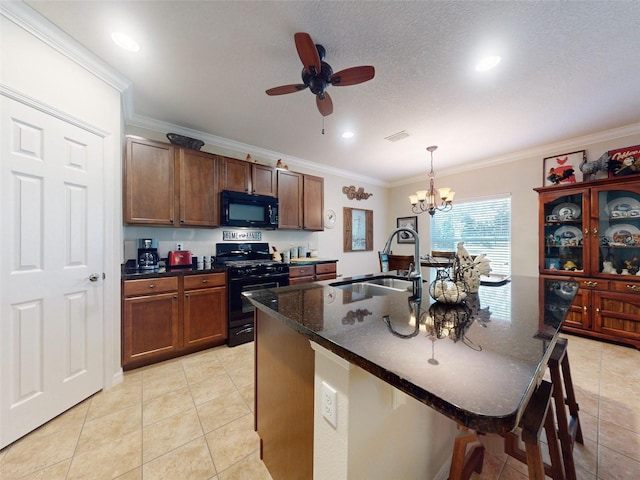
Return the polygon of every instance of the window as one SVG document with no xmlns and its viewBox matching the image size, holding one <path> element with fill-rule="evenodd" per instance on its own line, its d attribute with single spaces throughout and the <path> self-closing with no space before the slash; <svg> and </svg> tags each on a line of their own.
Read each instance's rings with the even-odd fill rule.
<svg viewBox="0 0 640 480">
<path fill-rule="evenodd" d="M 464 242 L 464 246 L 471 255 L 485 254 L 490 261 L 492 274 L 511 275 L 511 200 L 510 195 L 488 199 L 454 204 L 452 210 L 446 213 L 438 212 L 431 218 L 430 233 L 430 244 L 431 250 L 446 251 L 455 251 L 459 242 Z"/>
</svg>

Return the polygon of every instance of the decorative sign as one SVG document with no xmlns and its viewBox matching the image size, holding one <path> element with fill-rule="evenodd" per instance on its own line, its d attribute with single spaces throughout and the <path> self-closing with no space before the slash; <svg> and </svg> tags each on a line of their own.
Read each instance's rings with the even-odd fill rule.
<svg viewBox="0 0 640 480">
<path fill-rule="evenodd" d="M 353 200 L 354 199 L 358 200 L 367 199 L 374 194 L 370 193 L 366 193 L 363 187 L 359 187 L 356 191 L 356 186 L 350 185 L 352 186 L 344 186 L 341 191 L 346 195 L 349 200 Z"/>
<path fill-rule="evenodd" d="M 249 241 L 262 241 L 262 231 L 223 231 L 223 241 L 236 241 L 240 240 Z"/>
</svg>

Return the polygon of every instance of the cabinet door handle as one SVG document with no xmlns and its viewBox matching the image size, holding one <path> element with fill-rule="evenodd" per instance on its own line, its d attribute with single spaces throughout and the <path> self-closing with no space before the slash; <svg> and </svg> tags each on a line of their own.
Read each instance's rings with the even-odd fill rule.
<svg viewBox="0 0 640 480">
<path fill-rule="evenodd" d="M 154 284 L 149 284 L 149 288 L 152 289 L 156 287 L 156 285 Z"/>
<path fill-rule="evenodd" d="M 174 219 L 172 218 L 168 220 L 171 222 L 169 223 L 173 224 L 174 223 Z"/>
<path fill-rule="evenodd" d="M 180 223 L 183 224 L 184 224 L 185 220 L 184 222 L 184 219 L 180 219 Z"/>
<path fill-rule="evenodd" d="M 590 287 L 592 288 L 597 286 L 598 284 L 598 282 L 592 281 L 585 281 L 584 284 L 586 287 Z"/>
<path fill-rule="evenodd" d="M 593 236 L 594 238 L 597 237 L 598 232 L 598 228 L 596 227 L 595 227 L 593 232 Z"/>
<path fill-rule="evenodd" d="M 626 287 L 628 289 L 634 292 L 640 292 L 640 286 L 631 284 L 627 284 Z"/>
<path fill-rule="evenodd" d="M 584 232 L 585 237 L 587 234 L 588 236 L 589 230 L 589 229 L 585 227 Z"/>
<path fill-rule="evenodd" d="M 177 295 L 173 295 L 173 299 L 176 300 L 177 300 L 178 296 L 177 298 Z"/>
<path fill-rule="evenodd" d="M 581 307 L 583 308 L 583 311 L 586 315 L 588 308 L 587 306 L 586 306 Z"/>
<path fill-rule="evenodd" d="M 596 307 L 596 312 L 599 316 L 600 312 L 600 308 L 598 307 Z"/>
<path fill-rule="evenodd" d="M 202 283 L 208 283 L 209 280 L 208 279 L 204 279 L 203 278 Z"/>
</svg>

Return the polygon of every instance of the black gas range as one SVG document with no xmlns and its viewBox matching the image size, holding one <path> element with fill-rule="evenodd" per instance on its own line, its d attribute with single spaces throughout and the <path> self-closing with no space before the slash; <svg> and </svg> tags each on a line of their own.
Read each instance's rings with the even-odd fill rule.
<svg viewBox="0 0 640 480">
<path fill-rule="evenodd" d="M 243 297 L 241 293 L 255 290 L 285 286 L 289 284 L 289 265 L 272 260 L 268 243 L 217 243 L 216 248 L 216 264 L 227 267 L 228 317 L 228 346 L 235 346 L 254 340 L 254 308 L 249 301 Z"/>
</svg>

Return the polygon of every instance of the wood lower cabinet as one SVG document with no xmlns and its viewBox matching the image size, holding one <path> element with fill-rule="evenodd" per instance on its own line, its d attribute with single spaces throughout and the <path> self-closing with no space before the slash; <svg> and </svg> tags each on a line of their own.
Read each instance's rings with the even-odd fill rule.
<svg viewBox="0 0 640 480">
<path fill-rule="evenodd" d="M 197 275 L 184 277 L 184 348 L 225 342 L 227 335 L 227 306 L 226 283 L 225 274 L 215 274 Z"/>
<path fill-rule="evenodd" d="M 224 343 L 227 336 L 226 273 L 207 274 L 123 281 L 122 324 L 122 366 L 126 370 L 150 364 L 177 356 Z"/>
<path fill-rule="evenodd" d="M 127 136 L 124 169 L 124 186 L 123 205 L 124 223 L 128 225 L 150 225 L 165 226 L 214 227 L 219 226 L 219 213 L 217 183 L 217 157 L 211 154 L 177 147 L 170 144 Z"/>
<path fill-rule="evenodd" d="M 178 287 L 178 277 L 161 279 L 152 279 L 125 281 L 123 285 L 122 345 L 122 362 L 123 366 L 153 363 L 175 355 L 181 347 L 180 336 L 180 325 Z"/>
<path fill-rule="evenodd" d="M 330 262 L 328 263 L 323 263 L 295 266 L 291 266 L 289 270 L 289 284 L 293 285 L 318 281 L 335 279 L 337 276 L 336 272 L 337 268 L 336 262 Z"/>
<path fill-rule="evenodd" d="M 640 288 L 637 284 L 621 280 L 583 279 L 545 275 L 541 277 L 551 282 L 555 280 L 576 281 L 579 285 L 579 289 L 563 326 L 563 330 L 569 333 L 584 334 L 597 338 L 630 344 L 640 349 Z"/>
</svg>

